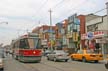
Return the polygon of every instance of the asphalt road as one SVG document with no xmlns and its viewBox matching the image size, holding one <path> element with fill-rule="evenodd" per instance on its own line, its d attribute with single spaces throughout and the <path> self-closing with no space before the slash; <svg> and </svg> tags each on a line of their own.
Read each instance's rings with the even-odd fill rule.
<svg viewBox="0 0 108 71">
<path fill-rule="evenodd" d="M 108 71 L 106 68 L 105 70 L 104 64 L 102 62 L 96 63 L 90 62 L 84 63 L 80 61 L 73 61 L 69 60 L 68 62 L 59 61 L 61 62 L 55 62 L 46 60 L 46 59 L 47 58 L 43 57 L 41 62 L 39 63 L 22 63 L 16 60 L 15 60 L 10 56 L 9 56 L 5 58 L 5 63 L 4 61 L 5 66 L 4 67 L 4 71 Z"/>
</svg>

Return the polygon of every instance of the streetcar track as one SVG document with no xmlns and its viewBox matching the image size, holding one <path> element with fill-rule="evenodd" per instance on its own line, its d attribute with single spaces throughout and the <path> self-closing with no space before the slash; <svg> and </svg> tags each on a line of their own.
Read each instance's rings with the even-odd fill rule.
<svg viewBox="0 0 108 71">
<path fill-rule="evenodd" d="M 53 66 L 53 65 L 55 62 L 51 62 L 53 61 L 50 62 L 53 63 L 52 65 L 46 63 L 49 63 L 50 61 L 47 62 L 40 61 L 42 62 L 38 63 L 23 63 L 12 58 L 13 61 L 19 63 L 17 64 L 21 63 L 20 64 L 25 70 L 30 71 L 42 71 L 37 68 L 36 69 L 36 65 L 43 66 L 46 68 L 49 68 L 53 70 L 52 71 L 54 70 L 52 69 L 56 70 L 61 71 L 65 71 L 65 70 L 61 68 L 63 67 L 60 68 L 56 66 Z M 67 64 L 71 62 L 66 62 Z M 62 66 L 61 62 L 60 65 Z"/>
<path fill-rule="evenodd" d="M 38 65 L 41 66 L 45 66 L 43 67 L 48 68 L 52 69 L 52 70 L 53 71 L 53 69 L 55 70 L 62 71 L 66 71 L 64 69 L 60 69 L 63 67 L 59 68 L 58 67 L 48 64 L 47 63 L 47 62 L 40 61 L 42 62 L 39 63 L 23 63 L 12 58 L 13 61 L 19 63 L 17 64 L 21 63 L 20 64 L 25 70 L 30 71 L 42 71 L 38 69 L 37 70 L 36 65 L 40 64 Z M 56 62 L 50 62 L 54 64 Z M 61 62 L 60 65 L 62 66 Z M 48 60 L 48 62 L 49 62 L 49 61 Z M 70 62 L 69 61 L 69 63 L 70 63 Z M 67 64 L 68 64 L 68 63 L 67 62 Z"/>
<path fill-rule="evenodd" d="M 27 63 L 21 63 L 22 66 L 25 67 L 28 71 L 41 71 L 32 66 L 33 66 Z M 29 70 L 28 70 L 29 69 Z"/>
<path fill-rule="evenodd" d="M 19 64 L 20 63 L 20 65 L 26 69 L 28 71 L 39 71 L 39 70 L 34 68 L 28 64 L 24 63 L 21 62 L 17 60 L 13 59 L 11 59 Z"/>
<path fill-rule="evenodd" d="M 37 64 L 29 64 L 25 65 L 27 64 L 21 64 L 27 69 L 29 66 L 29 69 L 33 69 L 30 71 L 40 71 L 42 70 L 38 70 L 35 66 Z M 49 65 L 41 62 L 42 63 L 38 63 L 41 65 L 46 66 L 46 68 L 50 67 L 48 68 L 56 69 L 60 71 L 65 71 L 62 69 L 58 68 L 54 66 Z"/>
<path fill-rule="evenodd" d="M 56 69 L 60 71 L 65 71 L 62 69 L 58 68 L 54 66 L 49 65 L 41 62 L 41 63 L 38 64 L 45 66 L 46 68 L 50 67 L 48 68 Z M 35 65 L 37 64 L 30 64 L 29 66 L 35 69 L 36 69 Z M 37 70 L 40 71 L 42 70 Z M 32 67 L 32 65 L 33 65 L 33 66 Z"/>
<path fill-rule="evenodd" d="M 46 66 L 51 67 L 57 69 L 61 71 L 65 71 L 64 70 L 55 66 L 50 65 L 45 63 L 40 63 Z"/>
<path fill-rule="evenodd" d="M 19 62 L 21 66 L 28 71 L 42 71 L 38 69 L 34 66 L 38 63 L 32 63 L 34 64 L 28 63 L 21 63 L 21 62 L 16 60 L 12 58 L 13 61 L 18 63 L 19 65 Z M 47 67 L 46 68 L 48 68 L 48 67 L 54 69 L 56 69 L 60 71 L 65 71 L 62 69 L 58 68 L 54 66 L 49 65 L 43 62 L 40 62 L 39 64 Z"/>
</svg>

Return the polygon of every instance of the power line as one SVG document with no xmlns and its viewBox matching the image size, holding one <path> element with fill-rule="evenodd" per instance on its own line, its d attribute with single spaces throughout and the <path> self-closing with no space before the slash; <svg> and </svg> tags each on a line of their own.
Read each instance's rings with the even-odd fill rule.
<svg viewBox="0 0 108 71">
<path fill-rule="evenodd" d="M 55 8 L 64 2 L 64 0 L 61 0 L 61 1 L 52 7 L 51 9 L 54 9 Z M 40 18 L 43 19 L 43 18 L 44 17 Z M 48 1 L 49 0 L 47 0 L 47 1 Z"/>
<path fill-rule="evenodd" d="M 83 5 L 87 2 L 89 1 L 87 0 L 84 1 L 75 7 L 67 11 L 68 12 L 72 12 L 72 11 L 77 9 L 77 8 L 82 6 Z"/>
<path fill-rule="evenodd" d="M 67 12 L 71 12 L 73 9 L 77 9 L 76 8 L 81 6 L 85 4 L 85 2 L 89 1 L 87 0 L 84 1 L 80 4 L 72 9 L 67 11 Z M 64 0 L 62 0 L 53 7 L 50 9 L 54 9 L 55 8 L 64 2 Z M 67 14 L 67 13 L 66 12 L 66 14 Z"/>
<path fill-rule="evenodd" d="M 49 0 L 45 0 L 43 4 L 40 6 L 36 12 L 37 16 L 38 15 L 41 13 L 37 14 L 37 13 L 42 10 L 48 1 Z M 33 28 L 36 24 L 36 23 L 31 27 L 28 28 Z M 36 15 L 35 14 L 35 16 L 36 16 Z"/>
<path fill-rule="evenodd" d="M 93 13 L 94 14 L 98 13 L 108 8 L 104 8 L 104 9 L 99 10 Z"/>
<path fill-rule="evenodd" d="M 56 8 L 58 6 L 65 1 L 63 0 L 61 0 L 61 1 L 51 8 L 52 9 Z"/>
<path fill-rule="evenodd" d="M 44 6 L 45 6 L 48 1 L 49 0 L 47 0 L 39 7 L 38 11 L 42 10 Z"/>
<path fill-rule="evenodd" d="M 80 4 L 72 9 L 70 10 L 68 10 L 68 12 L 73 10 L 74 9 L 75 9 L 85 4 L 85 2 L 89 1 L 87 0 L 86 0 Z M 50 9 L 54 9 L 55 8 L 64 2 L 64 0 L 62 0 L 53 7 Z M 100 10 L 95 12 L 96 13 L 103 11 L 104 9 Z M 43 6 L 44 6 L 46 2 L 44 2 L 44 4 L 39 8 L 43 8 Z M 49 0 L 45 0 L 47 1 Z M 33 25 L 33 27 L 34 27 L 34 26 Z"/>
</svg>

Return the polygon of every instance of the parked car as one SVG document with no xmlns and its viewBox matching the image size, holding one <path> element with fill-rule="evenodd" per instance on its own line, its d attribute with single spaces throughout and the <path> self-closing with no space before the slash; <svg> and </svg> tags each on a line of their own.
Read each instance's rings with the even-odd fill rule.
<svg viewBox="0 0 108 71">
<path fill-rule="evenodd" d="M 4 56 L 5 58 L 4 54 L 4 50 L 0 48 L 0 70 L 3 70 L 4 68 Z"/>
<path fill-rule="evenodd" d="M 104 64 L 106 69 L 108 69 L 108 61 L 106 61 L 105 64 Z"/>
<path fill-rule="evenodd" d="M 45 56 L 46 56 L 52 52 L 51 50 L 45 50 L 44 55 Z"/>
<path fill-rule="evenodd" d="M 92 51 L 88 50 L 78 50 L 78 52 L 70 55 L 71 59 L 74 60 L 82 60 L 84 62 L 89 61 L 93 61 L 97 63 L 98 63 L 99 60 L 103 60 L 103 55 L 101 54 L 93 53 Z"/>
<path fill-rule="evenodd" d="M 69 59 L 68 53 L 67 53 L 62 50 L 56 50 L 47 55 L 47 60 L 51 60 L 55 61 L 60 60 L 65 60 L 66 63 Z"/>
</svg>

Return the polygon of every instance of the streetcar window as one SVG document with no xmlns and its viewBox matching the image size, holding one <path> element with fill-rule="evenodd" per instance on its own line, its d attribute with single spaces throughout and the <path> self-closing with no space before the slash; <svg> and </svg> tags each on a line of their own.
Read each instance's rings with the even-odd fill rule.
<svg viewBox="0 0 108 71">
<path fill-rule="evenodd" d="M 22 39 L 20 40 L 20 44 L 19 48 L 24 48 L 25 49 L 29 48 L 28 45 L 28 43 L 26 39 Z"/>
<path fill-rule="evenodd" d="M 29 45 L 31 49 L 34 49 L 34 42 L 33 38 L 29 38 L 28 41 Z"/>
<path fill-rule="evenodd" d="M 37 47 L 38 41 L 39 40 L 35 38 L 34 41 L 34 45 L 36 49 Z"/>
<path fill-rule="evenodd" d="M 41 48 L 41 41 L 42 40 L 38 39 L 38 43 L 37 48 Z"/>
</svg>

